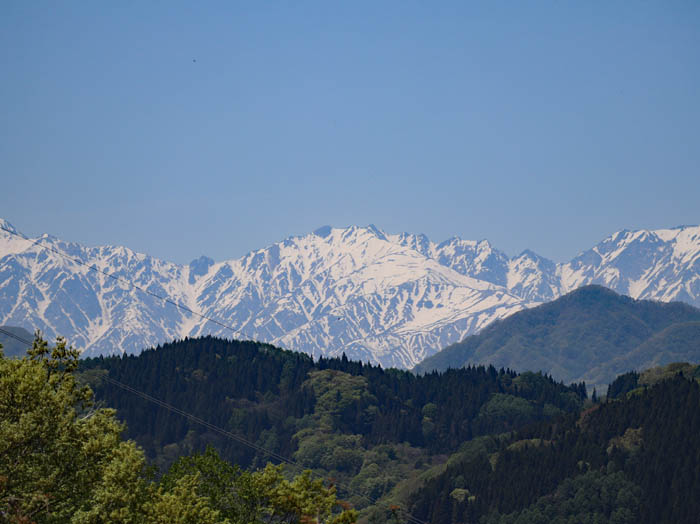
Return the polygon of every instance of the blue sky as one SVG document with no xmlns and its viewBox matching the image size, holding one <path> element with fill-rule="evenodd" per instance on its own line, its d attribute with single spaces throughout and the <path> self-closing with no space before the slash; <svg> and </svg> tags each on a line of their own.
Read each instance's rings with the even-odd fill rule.
<svg viewBox="0 0 700 524">
<path fill-rule="evenodd" d="M 488 240 L 512 256 L 527 247 L 556 261 L 566 260 L 616 230 L 665 227 L 700 222 L 700 2 L 691 2 L 187 2 L 4 2 L 0 6 L 0 181 L 0 215 L 28 234 L 49 233 L 86 244 L 120 244 L 183 264 L 203 253 L 220 261 L 324 225 L 375 224 L 389 232 L 423 232 L 436 241 L 453 236 Z"/>
</svg>

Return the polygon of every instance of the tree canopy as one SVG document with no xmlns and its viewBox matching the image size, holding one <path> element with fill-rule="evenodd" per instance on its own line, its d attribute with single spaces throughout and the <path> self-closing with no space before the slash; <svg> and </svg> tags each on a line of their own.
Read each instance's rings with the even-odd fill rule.
<svg viewBox="0 0 700 524">
<path fill-rule="evenodd" d="M 90 388 L 80 384 L 76 377 L 79 354 L 60 337 L 52 348 L 38 335 L 27 356 L 21 359 L 5 358 L 0 348 L 0 520 L 19 524 L 38 523 L 185 523 L 224 524 L 290 523 L 343 524 L 356 522 L 356 511 L 342 507 L 335 494 L 335 488 L 313 478 L 308 470 L 290 480 L 280 466 L 268 465 L 259 471 L 243 472 L 222 460 L 212 448 L 203 454 L 180 458 L 158 482 L 146 462 L 144 452 L 133 442 L 120 438 L 125 426 L 116 419 L 114 410 L 95 406 Z"/>
</svg>

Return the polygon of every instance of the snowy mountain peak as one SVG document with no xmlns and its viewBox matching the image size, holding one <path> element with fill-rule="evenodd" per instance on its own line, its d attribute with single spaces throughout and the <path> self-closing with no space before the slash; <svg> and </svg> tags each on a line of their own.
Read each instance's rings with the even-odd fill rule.
<svg viewBox="0 0 700 524">
<path fill-rule="evenodd" d="M 425 234 L 414 234 L 405 232 L 397 235 L 393 235 L 389 237 L 390 240 L 402 246 L 404 246 L 414 250 L 421 254 L 432 258 L 434 254 L 434 246 Z"/>
<path fill-rule="evenodd" d="M 24 235 L 19 231 L 8 221 L 0 218 L 0 256 L 12 253 L 19 253 L 31 248 L 33 244 L 23 239 Z"/>
<path fill-rule="evenodd" d="M 48 336 L 63 335 L 89 355 L 140 351 L 145 347 L 175 338 L 208 334 L 265 341 L 316 355 L 346 355 L 388 366 L 410 367 L 434 352 L 518 310 L 554 298 L 580 285 L 596 283 L 637 298 L 686 301 L 700 306 L 700 230 L 699 226 L 617 232 L 565 264 L 557 264 L 528 250 L 511 259 L 485 240 L 477 241 L 452 238 L 438 244 L 422 234 L 402 233 L 389 235 L 373 225 L 338 228 L 324 226 L 306 235 L 291 237 L 237 259 L 220 262 L 202 256 L 184 267 L 116 246 L 83 247 L 47 235 L 40 240 L 74 259 L 65 259 L 7 232 L 0 231 L 0 324 L 20 325 L 31 331 L 38 327 Z M 230 326 L 231 330 L 158 299 L 157 295 Z M 120 278 L 120 282 L 87 268 L 91 265 Z M 127 280 L 152 294 L 146 294 L 127 285 Z M 3 220 L 0 225 L 15 232 L 15 227 Z"/>
<path fill-rule="evenodd" d="M 374 234 L 379 238 L 386 240 L 386 235 L 382 230 L 378 228 L 373 224 L 369 224 L 366 228 L 366 229 Z"/>
<path fill-rule="evenodd" d="M 635 298 L 655 298 L 661 300 L 682 300 L 698 306 L 700 299 L 700 226 L 685 226 L 680 228 L 653 230 L 623 230 L 610 236 L 591 249 L 582 253 L 567 264 L 563 264 L 559 269 L 562 282 L 562 288 L 565 292 L 580 286 L 583 282 L 604 285 L 620 293 L 629 295 Z"/>
<path fill-rule="evenodd" d="M 8 221 L 4 219 L 0 218 L 0 234 L 4 233 L 5 234 L 10 234 L 7 232 L 11 232 L 18 233 L 18 232 L 14 226 Z"/>
<path fill-rule="evenodd" d="M 463 249 L 474 249 L 478 246 L 479 242 L 472 240 L 465 240 L 457 236 L 453 236 L 448 239 L 443 241 L 437 245 L 437 250 L 442 250 L 446 248 L 451 247 L 454 249 L 458 249 L 460 247 Z"/>
<path fill-rule="evenodd" d="M 350 226 L 346 228 L 338 229 L 332 229 L 332 232 L 335 231 L 341 232 L 339 237 L 346 241 L 354 239 L 357 241 L 366 241 L 370 238 L 376 238 L 382 240 L 386 240 L 386 236 L 385 233 L 372 224 L 365 226 Z"/>
<path fill-rule="evenodd" d="M 544 262 L 548 264 L 554 265 L 554 263 L 548 259 L 545 258 L 529 249 L 524 249 L 520 254 L 513 258 L 515 260 L 525 260 L 525 259 L 537 262 Z"/>
</svg>

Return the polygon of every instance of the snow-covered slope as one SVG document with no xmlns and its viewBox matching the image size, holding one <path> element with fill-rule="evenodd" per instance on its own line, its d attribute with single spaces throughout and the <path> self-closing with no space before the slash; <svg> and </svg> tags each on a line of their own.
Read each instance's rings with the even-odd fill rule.
<svg viewBox="0 0 700 524">
<path fill-rule="evenodd" d="M 388 235 L 373 226 L 341 228 L 325 227 L 305 236 L 293 237 L 237 259 L 217 263 L 203 256 L 184 267 L 118 247 L 106 246 L 90 248 L 45 235 L 36 240 L 75 259 L 69 260 L 0 229 L 0 323 L 41 329 L 47 336 L 63 335 L 89 355 L 133 352 L 175 338 L 205 334 L 254 339 L 313 354 L 336 355 L 345 352 L 348 356 L 389 366 L 410 367 L 443 347 L 476 332 L 494 320 L 555 297 L 584 284 L 599 283 L 635 297 L 685 301 L 700 306 L 700 228 L 690 227 L 658 231 L 617 233 L 569 263 L 560 266 L 529 251 L 511 259 L 484 240 L 477 242 L 453 238 L 437 245 L 423 235 Z M 155 298 L 150 291 L 231 327 L 233 331 Z M 0 220 L 0 227 L 16 231 L 10 223 Z M 89 269 L 91 265 L 119 279 Z M 133 282 L 143 290 L 135 289 L 126 282 Z"/>
<path fill-rule="evenodd" d="M 700 226 L 680 226 L 672 229 L 621 231 L 610 236 L 593 248 L 580 254 L 570 262 L 558 268 L 557 273 L 561 281 L 561 290 L 565 293 L 584 284 L 599 284 L 635 298 L 650 298 L 664 301 L 679 300 L 700 307 Z"/>
</svg>

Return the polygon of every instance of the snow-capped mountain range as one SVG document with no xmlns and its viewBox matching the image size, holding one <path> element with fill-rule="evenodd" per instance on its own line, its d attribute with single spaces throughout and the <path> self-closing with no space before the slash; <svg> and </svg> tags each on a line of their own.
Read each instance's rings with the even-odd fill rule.
<svg viewBox="0 0 700 524">
<path fill-rule="evenodd" d="M 511 313 L 550 300 L 585 284 L 599 284 L 633 297 L 667 301 L 680 300 L 700 307 L 700 226 L 688 226 L 650 231 L 619 231 L 565 264 L 556 264 L 528 250 L 512 259 L 488 243 L 453 238 L 437 245 L 422 234 L 388 234 L 375 227 L 321 228 L 308 235 L 290 238 L 235 260 L 216 262 L 203 256 L 185 267 L 115 246 L 86 247 L 46 235 L 33 240 L 72 258 L 68 259 L 21 238 L 10 223 L 0 219 L 0 324 L 42 330 L 47 337 L 62 335 L 87 355 L 133 353 L 171 339 L 208 334 L 258 340 L 319 356 L 346 353 L 348 357 L 408 369 L 424 358 Z M 181 309 L 156 297 L 160 296 L 185 307 Z M 212 322 L 190 312 L 186 308 L 216 321 Z"/>
</svg>

